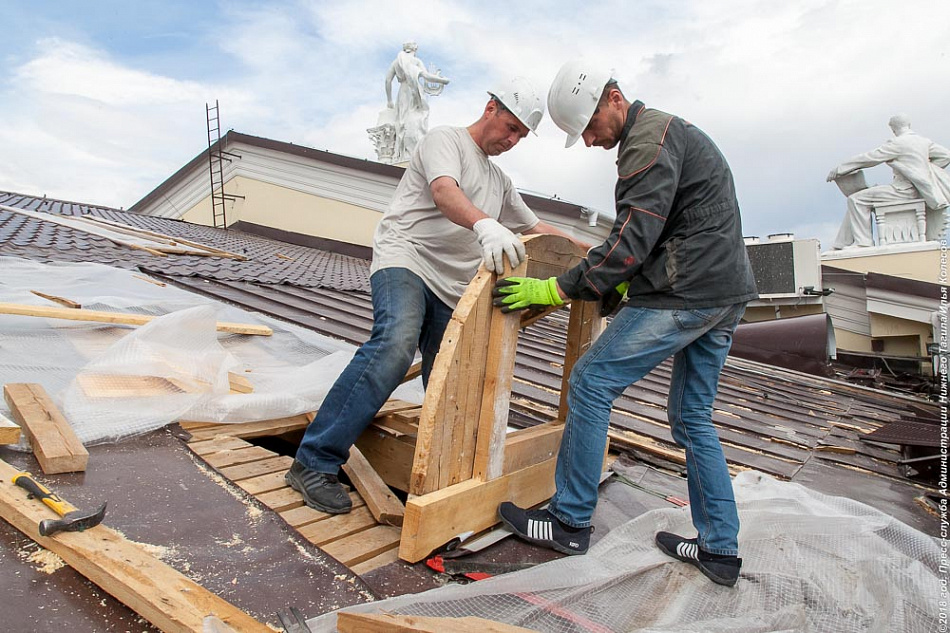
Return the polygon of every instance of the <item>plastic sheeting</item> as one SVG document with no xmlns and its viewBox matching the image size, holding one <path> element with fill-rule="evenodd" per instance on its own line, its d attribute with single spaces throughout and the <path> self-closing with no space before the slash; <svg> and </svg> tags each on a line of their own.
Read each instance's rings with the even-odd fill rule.
<svg viewBox="0 0 950 633">
<path fill-rule="evenodd" d="M 373 612 L 440 617 L 478 616 L 546 633 L 803 632 L 830 633 L 873 632 L 926 633 L 937 630 L 941 590 L 940 549 L 936 541 L 897 520 L 857 501 L 815 493 L 797 484 L 781 482 L 756 472 L 743 472 L 734 481 L 741 522 L 740 551 L 745 561 L 737 588 L 716 586 L 694 567 L 663 555 L 653 543 L 654 534 L 662 529 L 693 536 L 688 508 L 653 510 L 611 531 L 584 556 L 567 557 L 519 572 L 465 585 L 455 585 L 346 609 L 355 612 Z M 335 612 L 308 621 L 313 633 L 335 632 Z"/>
<path fill-rule="evenodd" d="M 0 301 L 25 304 L 52 305 L 29 291 L 33 290 L 79 302 L 83 308 L 159 316 L 140 328 L 0 314 L 0 383 L 39 383 L 52 396 L 84 444 L 109 441 L 154 430 L 179 419 L 231 423 L 273 419 L 314 411 L 352 356 L 353 346 L 256 313 L 249 313 L 170 286 L 160 286 L 136 277 L 135 273 L 96 264 L 43 264 L 16 258 L 0 257 Z M 217 321 L 264 324 L 275 332 L 269 337 L 219 333 L 214 329 Z M 420 379 L 399 388 L 394 397 L 421 404 L 423 393 Z M 246 378 L 253 386 L 253 393 L 230 393 L 228 372 Z"/>
</svg>

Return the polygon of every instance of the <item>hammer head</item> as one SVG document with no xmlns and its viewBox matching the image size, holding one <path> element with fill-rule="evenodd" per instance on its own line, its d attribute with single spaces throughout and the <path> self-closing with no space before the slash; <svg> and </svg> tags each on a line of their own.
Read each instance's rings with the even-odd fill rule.
<svg viewBox="0 0 950 633">
<path fill-rule="evenodd" d="M 104 517 L 107 503 L 103 503 L 96 511 L 87 511 L 77 510 L 69 512 L 58 519 L 45 519 L 39 523 L 38 529 L 40 536 L 50 536 L 61 531 L 82 531 L 95 526 L 102 522 Z"/>
</svg>

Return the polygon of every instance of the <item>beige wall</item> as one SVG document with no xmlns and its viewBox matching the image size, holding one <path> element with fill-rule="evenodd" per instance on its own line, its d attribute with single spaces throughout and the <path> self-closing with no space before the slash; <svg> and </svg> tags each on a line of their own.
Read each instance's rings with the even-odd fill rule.
<svg viewBox="0 0 950 633">
<path fill-rule="evenodd" d="M 228 181 L 225 188 L 226 194 L 245 197 L 226 202 L 226 213 L 228 225 L 242 221 L 282 230 L 371 247 L 376 226 L 382 216 L 379 212 L 338 201 L 323 198 L 243 177 L 235 177 Z M 211 204 L 209 196 L 184 214 L 181 219 L 198 224 L 211 225 Z"/>
<path fill-rule="evenodd" d="M 823 264 L 839 268 L 863 273 L 872 272 L 933 283 L 940 283 L 940 252 L 938 248 L 933 250 L 879 255 L 829 259 L 822 261 Z"/>
<path fill-rule="evenodd" d="M 835 328 L 836 349 L 843 351 L 850 351 L 870 353 L 873 351 L 871 347 L 871 338 L 866 336 L 845 330 Z"/>
<path fill-rule="evenodd" d="M 872 337 L 885 339 L 885 352 L 891 354 L 909 356 L 927 356 L 926 344 L 932 341 L 932 327 L 928 324 L 921 323 L 891 316 L 871 313 L 870 317 L 871 333 Z M 891 345 L 895 350 L 899 349 L 904 351 L 891 351 Z"/>
</svg>

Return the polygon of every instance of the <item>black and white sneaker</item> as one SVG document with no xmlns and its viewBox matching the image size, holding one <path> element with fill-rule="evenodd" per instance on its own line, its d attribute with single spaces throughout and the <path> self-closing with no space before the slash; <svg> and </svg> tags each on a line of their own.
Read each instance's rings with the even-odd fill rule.
<svg viewBox="0 0 950 633">
<path fill-rule="evenodd" d="M 317 472 L 307 468 L 300 462 L 295 459 L 290 469 L 285 476 L 286 483 L 301 494 L 306 505 L 317 510 L 332 514 L 341 514 L 351 512 L 352 502 L 347 492 L 336 475 Z"/>
<path fill-rule="evenodd" d="M 667 555 L 695 566 L 712 581 L 718 584 L 733 587 L 738 581 L 742 560 L 736 556 L 725 556 L 708 553 L 700 549 L 696 538 L 687 539 L 671 533 L 661 531 L 656 534 L 655 539 L 657 546 Z"/>
<path fill-rule="evenodd" d="M 563 523 L 545 509 L 537 510 L 524 510 L 509 502 L 501 503 L 498 511 L 501 519 L 517 536 L 529 542 L 569 555 L 585 554 L 589 547 L 592 527 L 574 528 Z"/>
</svg>

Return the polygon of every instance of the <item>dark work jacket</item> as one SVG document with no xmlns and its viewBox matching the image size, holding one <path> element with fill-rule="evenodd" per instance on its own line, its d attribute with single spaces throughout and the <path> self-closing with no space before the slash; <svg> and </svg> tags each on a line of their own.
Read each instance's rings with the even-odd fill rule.
<svg viewBox="0 0 950 633">
<path fill-rule="evenodd" d="M 750 301 L 758 296 L 754 278 L 743 241 L 740 215 L 732 175 L 726 160 L 714 143 L 700 130 L 679 117 L 645 107 L 641 101 L 631 104 L 618 146 L 618 179 L 615 192 L 617 218 L 605 243 L 591 250 L 583 261 L 557 278 L 560 287 L 570 298 L 595 301 L 622 282 L 629 281 L 627 305 L 664 309 L 687 309 L 723 306 Z"/>
</svg>

